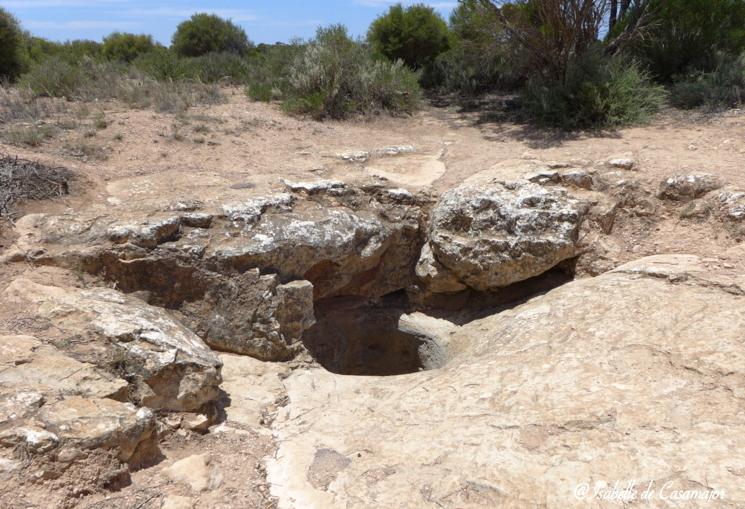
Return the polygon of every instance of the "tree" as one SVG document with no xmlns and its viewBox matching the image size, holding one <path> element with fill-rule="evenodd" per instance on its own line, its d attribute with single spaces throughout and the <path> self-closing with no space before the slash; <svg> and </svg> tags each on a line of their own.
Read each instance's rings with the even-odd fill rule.
<svg viewBox="0 0 745 509">
<path fill-rule="evenodd" d="M 745 50 L 745 0 L 646 0 L 644 37 L 639 37 L 626 44 L 626 50 L 646 64 L 658 79 L 664 81 L 672 81 L 676 75 L 700 71 L 712 71 L 718 63 L 717 54 L 722 53 L 738 55 Z M 631 4 L 627 18 L 634 18 L 637 0 Z"/>
<path fill-rule="evenodd" d="M 104 57 L 109 60 L 127 62 L 131 62 L 139 56 L 155 49 L 156 45 L 150 35 L 139 35 L 128 33 L 115 32 L 103 39 L 102 52 Z"/>
<path fill-rule="evenodd" d="M 368 33 L 368 39 L 377 53 L 381 54 L 394 61 L 400 59 L 409 66 L 415 69 L 421 69 L 431 65 L 437 56 L 446 51 L 450 46 L 450 36 L 447 24 L 431 7 L 419 4 L 404 8 L 400 3 L 391 7 L 386 14 L 382 15 L 373 22 Z"/>
<path fill-rule="evenodd" d="M 518 0 L 513 3 L 482 0 L 483 4 L 490 7 L 503 25 L 512 44 L 520 48 L 525 55 L 527 72 L 531 75 L 542 74 L 549 78 L 563 80 L 572 61 L 583 54 L 598 42 L 600 29 L 607 13 L 606 0 Z"/>
<path fill-rule="evenodd" d="M 244 30 L 233 23 L 229 20 L 225 20 L 217 16 L 204 13 L 193 14 L 190 19 L 179 24 L 172 40 L 172 49 L 181 56 L 194 57 L 213 52 L 228 52 L 243 55 L 250 49 L 251 45 Z"/>
<path fill-rule="evenodd" d="M 17 20 L 9 13 L 0 7 L 0 78 L 9 79 L 14 79 L 19 75 L 23 67 L 22 62 L 21 51 L 23 40 L 23 34 Z"/>
</svg>

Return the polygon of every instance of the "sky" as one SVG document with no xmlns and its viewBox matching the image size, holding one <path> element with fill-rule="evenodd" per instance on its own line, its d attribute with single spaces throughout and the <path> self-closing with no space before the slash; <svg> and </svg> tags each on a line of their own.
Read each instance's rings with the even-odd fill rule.
<svg viewBox="0 0 745 509">
<path fill-rule="evenodd" d="M 398 0 L 334 0 L 314 1 L 292 0 L 57 0 L 0 0 L 0 6 L 14 14 L 24 28 L 35 35 L 58 41 L 73 39 L 88 39 L 99 40 L 114 31 L 152 34 L 161 43 L 168 44 L 177 24 L 196 12 L 209 12 L 230 19 L 245 29 L 250 39 L 256 43 L 286 42 L 294 37 L 307 38 L 313 35 L 318 26 L 339 23 L 345 24 L 353 35 L 365 35 L 370 22 Z M 433 7 L 447 19 L 457 1 L 407 1 L 402 4 L 425 3 Z"/>
</svg>

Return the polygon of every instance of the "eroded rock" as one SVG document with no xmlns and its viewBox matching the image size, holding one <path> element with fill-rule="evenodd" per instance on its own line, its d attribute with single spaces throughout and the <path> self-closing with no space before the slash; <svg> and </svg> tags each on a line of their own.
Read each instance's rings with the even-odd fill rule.
<svg viewBox="0 0 745 509">
<path fill-rule="evenodd" d="M 460 283 L 478 291 L 491 291 L 542 274 L 564 260 L 576 256 L 578 232 L 585 213 L 585 206 L 561 189 L 547 189 L 536 184 L 524 182 L 510 183 L 497 182 L 489 186 L 465 184 L 444 194 L 433 210 L 428 242 L 430 253 L 425 248 L 416 272 L 429 284 L 432 291 L 455 289 Z"/>
<path fill-rule="evenodd" d="M 29 215 L 20 221 L 18 227 L 24 233 L 7 260 L 26 260 L 38 264 L 59 266 L 98 275 L 116 284 L 121 291 L 134 294 L 151 304 L 178 310 L 188 326 L 215 348 L 251 355 L 267 360 L 285 360 L 294 354 L 294 346 L 313 321 L 311 301 L 345 295 L 375 298 L 409 287 L 414 278 L 414 268 L 421 246 L 421 224 L 427 199 L 400 189 L 388 190 L 376 184 L 361 188 L 334 182 L 286 183 L 290 193 L 254 197 L 221 205 L 218 210 L 201 207 L 169 207 L 177 210 L 124 219 L 98 215 Z"/>
<path fill-rule="evenodd" d="M 722 182 L 718 177 L 708 174 L 697 174 L 693 175 L 678 175 L 665 179 L 660 185 L 658 193 L 658 197 L 669 200 L 685 202 L 698 198 L 710 192 L 722 187 Z"/>
<path fill-rule="evenodd" d="M 197 410 L 217 397 L 220 380 L 220 362 L 199 337 L 171 318 L 164 310 L 147 305 L 140 300 L 109 289 L 80 289 L 41 285 L 29 279 L 19 278 L 12 282 L 3 294 L 4 301 L 17 307 L 33 320 L 50 322 L 62 336 L 61 340 L 67 345 L 66 353 L 82 361 L 88 362 L 131 381 L 129 395 L 132 401 L 151 408 L 182 411 Z M 71 344 L 67 343 L 72 336 L 77 340 Z M 37 363 L 42 362 L 37 354 Z"/>
</svg>

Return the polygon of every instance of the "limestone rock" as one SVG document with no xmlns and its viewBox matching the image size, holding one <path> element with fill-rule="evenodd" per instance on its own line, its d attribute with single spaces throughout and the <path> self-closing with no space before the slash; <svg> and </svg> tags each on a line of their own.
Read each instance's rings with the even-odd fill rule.
<svg viewBox="0 0 745 509">
<path fill-rule="evenodd" d="M 198 493 L 217 488 L 220 484 L 220 474 L 210 467 L 210 459 L 208 454 L 200 454 L 187 457 L 176 462 L 164 470 L 164 474 L 173 481 L 186 484 L 194 493 Z"/>
<path fill-rule="evenodd" d="M 577 237 L 585 211 L 584 206 L 561 189 L 546 189 L 536 184 L 524 182 L 510 183 L 496 183 L 486 186 L 465 184 L 444 194 L 433 211 L 429 235 L 429 248 L 437 265 L 430 261 L 425 249 L 418 268 L 420 274 L 426 273 L 425 279 L 430 279 L 433 288 L 448 289 L 458 286 L 453 279 L 477 291 L 490 291 L 542 274 L 562 261 L 577 255 Z"/>
<path fill-rule="evenodd" d="M 228 426 L 248 427 L 259 430 L 266 430 L 261 425 L 264 420 L 264 412 L 283 396 L 284 392 L 282 381 L 290 372 L 290 366 L 285 363 L 274 363 L 262 362 L 250 357 L 224 353 L 219 355 L 224 364 L 222 389 L 231 396 L 231 405 L 225 408 Z"/>
<path fill-rule="evenodd" d="M 745 218 L 745 192 L 736 190 L 726 190 L 717 195 L 718 206 L 721 218 L 728 221 L 739 222 L 743 221 Z"/>
<path fill-rule="evenodd" d="M 636 166 L 636 162 L 633 158 L 629 157 L 615 157 L 608 160 L 608 164 L 612 167 L 618 168 L 626 170 L 631 170 Z"/>
<path fill-rule="evenodd" d="M 456 276 L 450 272 L 436 260 L 433 254 L 429 242 L 423 246 L 421 254 L 416 266 L 416 275 L 425 285 L 429 291 L 436 293 L 451 293 L 464 290 L 468 287 L 459 281 Z"/>
<path fill-rule="evenodd" d="M 65 442 L 84 449 L 118 449 L 121 460 L 126 461 L 132 458 L 138 446 L 144 441 L 151 438 L 154 431 L 154 417 L 152 412 L 145 408 L 137 409 L 132 405 L 106 399 L 87 398 L 75 396 L 43 407 L 39 412 L 38 417 L 45 425 L 46 430 L 53 433 Z"/>
<path fill-rule="evenodd" d="M 26 336 L 0 336 L 0 384 L 14 386 L 28 385 L 41 390 L 47 395 L 56 394 L 63 396 L 77 395 L 87 397 L 110 398 L 126 400 L 128 382 L 97 369 L 94 365 L 80 362 L 62 353 L 55 347 L 43 344 L 35 338 Z"/>
<path fill-rule="evenodd" d="M 339 195 L 351 192 L 351 190 L 346 184 L 340 181 L 332 180 L 324 180 L 313 182 L 297 182 L 281 179 L 281 182 L 293 193 L 304 192 L 311 195 L 315 194 L 324 193 Z"/>
<path fill-rule="evenodd" d="M 282 193 L 223 204 L 220 211 L 195 213 L 186 211 L 166 216 L 160 213 L 124 220 L 102 215 L 27 215 L 16 224 L 22 236 L 7 259 L 59 266 L 96 274 L 104 274 L 126 292 L 147 290 L 159 298 L 158 304 L 177 308 L 182 302 L 200 300 L 215 276 L 231 276 L 255 268 L 263 272 L 278 273 L 283 281 L 305 279 L 314 285 L 316 299 L 343 295 L 376 297 L 405 288 L 411 281 L 419 244 L 423 200 L 401 189 L 390 192 L 379 186 L 359 188 L 331 183 L 292 183 L 293 193 Z"/>
<path fill-rule="evenodd" d="M 320 370 L 296 370 L 284 381 L 290 399 L 272 424 L 280 450 L 267 460 L 269 483 L 280 508 L 339 507 L 398 507 L 465 508 L 506 507 L 587 508 L 606 504 L 576 496 L 578 486 L 633 480 L 653 481 L 658 489 L 724 490 L 724 502 L 688 500 L 689 507 L 739 507 L 745 500 L 744 459 L 735 452 L 745 448 L 745 415 L 742 411 L 745 382 L 745 299 L 733 289 L 745 281 L 743 274 L 713 272 L 695 257 L 661 256 L 630 264 L 595 278 L 577 280 L 519 306 L 455 329 L 450 339 L 458 354 L 440 369 L 402 376 L 375 378 L 339 376 Z M 665 499 L 653 502 L 667 508 Z"/>
<path fill-rule="evenodd" d="M 678 175 L 665 179 L 660 185 L 658 193 L 658 197 L 669 200 L 678 201 L 689 201 L 702 196 L 721 187 L 722 183 L 720 179 L 714 175 L 704 174 L 697 174 L 695 175 Z"/>
<path fill-rule="evenodd" d="M 292 195 L 285 193 L 273 196 L 253 198 L 243 202 L 227 204 L 223 205 L 223 212 L 228 219 L 235 222 L 244 222 L 248 224 L 253 224 L 257 222 L 263 214 L 270 210 L 289 210 L 295 200 Z"/>
<path fill-rule="evenodd" d="M 202 336 L 207 344 L 218 350 L 249 355 L 266 360 L 285 360 L 292 357 L 303 334 L 314 323 L 313 302 L 313 287 L 308 281 L 296 281 L 280 285 L 280 278 L 275 274 L 262 276 L 257 269 L 251 269 L 242 274 L 214 283 L 200 301 L 184 305 L 181 311 L 190 317 L 189 324 L 195 332 Z"/>
<path fill-rule="evenodd" d="M 107 289 L 92 289 L 86 290 L 42 285 L 20 277 L 6 288 L 3 297 L 6 302 L 19 306 L 37 320 L 49 320 L 68 337 L 76 336 L 79 340 L 67 351 L 81 359 L 104 368 L 123 370 L 126 376 L 134 382 L 129 396 L 139 404 L 152 408 L 185 411 L 196 410 L 217 397 L 220 380 L 220 362 L 199 337 L 171 318 L 164 310 L 150 306 L 135 298 Z"/>
</svg>

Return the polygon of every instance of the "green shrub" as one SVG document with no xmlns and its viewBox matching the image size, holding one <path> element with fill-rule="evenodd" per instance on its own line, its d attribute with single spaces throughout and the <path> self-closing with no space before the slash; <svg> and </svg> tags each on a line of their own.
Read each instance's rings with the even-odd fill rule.
<svg viewBox="0 0 745 509">
<path fill-rule="evenodd" d="M 189 67 L 186 59 L 179 57 L 176 53 L 169 49 L 160 47 L 148 53 L 141 55 L 133 61 L 133 66 L 140 71 L 152 79 L 160 81 L 176 81 L 193 78 L 192 71 Z"/>
<path fill-rule="evenodd" d="M 446 51 L 450 46 L 450 33 L 447 25 L 440 15 L 435 12 L 433 8 L 420 4 L 404 8 L 400 3 L 390 7 L 387 13 L 376 19 L 372 24 L 368 33 L 368 39 L 376 52 L 386 57 L 392 61 L 402 60 L 413 69 L 423 69 L 431 65 L 437 56 Z"/>
<path fill-rule="evenodd" d="M 287 111 L 311 115 L 316 118 L 342 118 L 355 113 L 366 114 L 384 110 L 394 113 L 412 112 L 420 101 L 420 91 L 417 81 L 417 76 L 400 62 L 392 63 L 374 59 L 369 50 L 350 38 L 345 27 L 337 25 L 318 30 L 316 38 L 309 43 L 291 66 L 287 95 L 284 106 Z"/>
<path fill-rule="evenodd" d="M 674 106 L 685 109 L 690 109 L 705 106 L 710 109 L 718 109 L 739 106 L 745 102 L 745 54 L 738 57 L 726 55 L 721 55 L 717 58 L 718 64 L 712 72 L 701 72 L 690 74 L 674 83 L 671 92 L 671 102 Z"/>
<path fill-rule="evenodd" d="M 277 89 L 270 84 L 256 82 L 251 84 L 247 88 L 247 94 L 252 100 L 262 102 L 268 102 L 280 98 L 282 94 L 280 90 Z"/>
<path fill-rule="evenodd" d="M 304 51 L 305 45 L 296 40 L 288 44 L 279 43 L 274 45 L 260 45 L 252 51 L 249 57 L 248 84 L 247 93 L 253 100 L 262 101 L 269 101 L 282 98 L 287 92 L 289 87 L 290 68 L 298 57 Z"/>
<path fill-rule="evenodd" d="M 128 33 L 115 32 L 104 38 L 101 50 L 104 57 L 108 60 L 126 62 L 131 62 L 139 56 L 152 51 L 157 47 L 150 35 L 140 35 Z"/>
<path fill-rule="evenodd" d="M 215 83 L 220 82 L 238 85 L 247 83 L 249 73 L 249 65 L 246 58 L 232 53 L 217 53 L 209 54 L 198 57 L 180 57 L 171 50 L 161 48 L 138 57 L 133 63 L 134 67 L 154 79 L 161 81 L 167 80 L 174 81 L 186 80 L 199 81 L 203 83 Z"/>
<path fill-rule="evenodd" d="M 172 48 L 179 56 L 194 57 L 201 56 L 210 53 L 220 53 L 225 52 L 243 55 L 249 50 L 250 44 L 245 31 L 228 20 L 223 19 L 217 16 L 203 13 L 193 15 L 190 19 L 179 24 L 172 40 Z"/>
<path fill-rule="evenodd" d="M 101 44 L 97 42 L 88 40 L 76 40 L 59 43 L 32 36 L 27 33 L 24 35 L 22 52 L 24 57 L 26 70 L 38 64 L 51 57 L 58 59 L 70 64 L 77 64 L 87 59 L 92 59 L 96 60 L 101 58 Z"/>
<path fill-rule="evenodd" d="M 636 63 L 619 57 L 609 58 L 599 52 L 591 51 L 569 64 L 565 81 L 539 79 L 530 80 L 523 91 L 521 99 L 523 113 L 531 120 L 544 124 L 570 129 L 583 128 L 607 128 L 643 122 L 663 106 L 666 96 L 664 88 L 651 82 L 647 73 Z"/>
<path fill-rule="evenodd" d="M 707 72 L 713 71 L 717 61 L 716 54 L 721 52 L 738 55 L 745 50 L 745 0 L 649 0 L 647 20 L 643 35 L 632 40 L 627 49 L 634 56 L 647 65 L 656 78 L 665 82 L 671 82 L 674 76 L 701 71 Z M 618 28 L 620 30 L 624 28 L 623 19 Z"/>
<path fill-rule="evenodd" d="M 20 78 L 19 84 L 29 89 L 35 96 L 44 97 L 60 97 L 72 99 L 85 79 L 82 69 L 78 66 L 69 63 L 57 57 L 51 57 L 34 66 Z"/>
<path fill-rule="evenodd" d="M 212 53 L 197 57 L 186 59 L 183 64 L 189 76 L 193 79 L 206 83 L 215 83 L 220 82 L 238 85 L 246 83 L 249 73 L 249 66 L 247 60 L 242 56 L 232 53 Z"/>
<path fill-rule="evenodd" d="M 452 34 L 452 46 L 450 50 L 438 56 L 433 65 L 428 69 L 423 78 L 423 85 L 429 87 L 438 87 L 445 91 L 471 96 L 501 88 L 514 88 L 520 84 L 521 76 L 513 54 L 505 42 L 504 30 L 494 10 L 487 8 L 480 0 L 462 0 L 454 10 L 449 21 Z"/>
<path fill-rule="evenodd" d="M 22 52 L 21 54 L 23 35 L 17 20 L 9 13 L 0 7 L 0 79 L 15 79 L 20 73 L 22 69 Z"/>
</svg>

